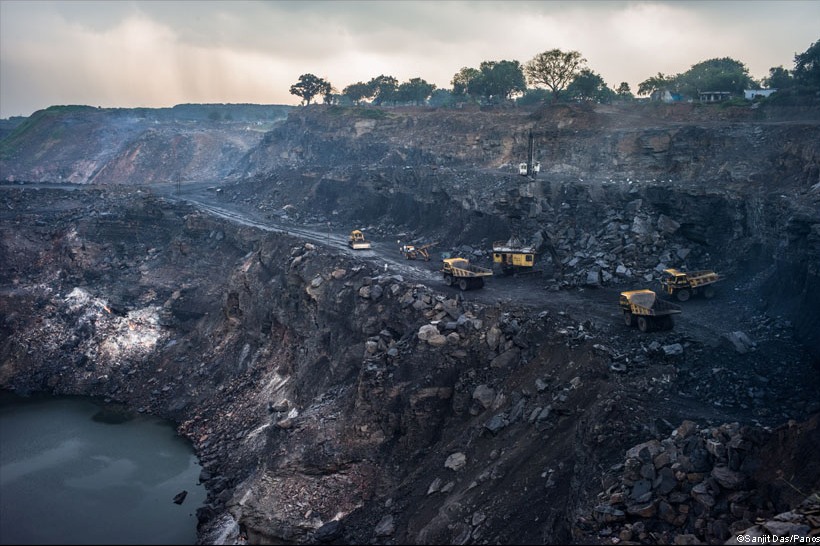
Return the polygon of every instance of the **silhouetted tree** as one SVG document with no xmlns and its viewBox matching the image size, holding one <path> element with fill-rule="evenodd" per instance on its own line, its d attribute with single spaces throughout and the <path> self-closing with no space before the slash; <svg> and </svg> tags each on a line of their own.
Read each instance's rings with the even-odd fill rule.
<svg viewBox="0 0 820 546">
<path fill-rule="evenodd" d="M 564 52 L 559 49 L 554 49 L 537 54 L 533 59 L 526 63 L 524 68 L 530 84 L 535 85 L 543 85 L 552 91 L 553 100 L 557 100 L 559 96 L 579 73 L 586 63 L 586 59 L 577 51 Z"/>
<path fill-rule="evenodd" d="M 796 55 L 794 60 L 795 64 L 793 75 L 795 82 L 802 87 L 812 90 L 820 90 L 820 39 L 811 45 L 805 52 Z"/>
<path fill-rule="evenodd" d="M 358 82 L 348 86 L 343 89 L 343 94 L 355 104 L 360 104 L 363 100 L 372 98 L 373 93 L 373 89 L 368 83 Z"/>
<path fill-rule="evenodd" d="M 481 74 L 481 95 L 488 100 L 502 99 L 506 100 L 510 99 L 515 95 L 523 93 L 526 89 L 526 81 L 521 64 L 516 60 L 511 61 L 505 60 L 496 62 L 494 61 L 485 61 L 481 63 L 479 70 Z"/>
<path fill-rule="evenodd" d="M 481 72 L 475 68 L 463 67 L 453 77 L 451 84 L 453 87 L 452 94 L 458 96 L 466 96 L 469 92 L 470 86 L 474 85 L 473 82 L 481 78 Z"/>
<path fill-rule="evenodd" d="M 788 89 L 794 85 L 794 79 L 790 71 L 781 66 L 770 68 L 768 77 L 763 78 L 763 83 L 766 87 L 779 90 Z"/>
<path fill-rule="evenodd" d="M 330 83 L 312 74 L 308 73 L 300 76 L 298 82 L 290 87 L 290 93 L 301 98 L 306 105 L 309 105 L 312 99 L 317 96 L 327 97 L 332 91 L 332 87 Z"/>
<path fill-rule="evenodd" d="M 372 90 L 373 103 L 377 105 L 381 105 L 385 103 L 395 101 L 395 95 L 398 89 L 398 80 L 391 76 L 381 75 L 372 79 L 368 83 Z"/>
<path fill-rule="evenodd" d="M 668 77 L 659 72 L 656 76 L 650 77 L 639 84 L 638 95 L 647 95 L 651 96 L 657 92 L 662 92 L 668 90 L 670 91 L 674 89 L 675 82 L 673 78 Z"/>
<path fill-rule="evenodd" d="M 402 102 L 411 102 L 415 104 L 424 104 L 431 95 L 436 86 L 431 84 L 420 78 L 412 78 L 407 82 L 400 84 L 396 93 L 396 100 Z"/>
<path fill-rule="evenodd" d="M 629 85 L 627 82 L 621 82 L 616 91 L 619 98 L 628 100 L 634 98 Z"/>
<path fill-rule="evenodd" d="M 605 103 L 610 102 L 614 93 L 606 84 L 601 76 L 588 69 L 583 69 L 573 80 L 566 89 L 566 95 L 572 98 L 581 100 L 601 102 Z"/>
</svg>

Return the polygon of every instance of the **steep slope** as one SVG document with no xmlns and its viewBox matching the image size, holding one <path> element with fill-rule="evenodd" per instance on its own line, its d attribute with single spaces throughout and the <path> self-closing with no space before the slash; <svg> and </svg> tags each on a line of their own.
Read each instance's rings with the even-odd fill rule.
<svg viewBox="0 0 820 546">
<path fill-rule="evenodd" d="M 401 543 L 718 542 L 794 507 L 818 488 L 818 468 L 806 461 L 817 443 L 818 270 L 820 259 L 820 189 L 816 117 L 749 110 L 554 107 L 536 111 L 351 110 L 319 107 L 299 109 L 265 134 L 233 145 L 234 133 L 207 121 L 185 124 L 164 121 L 132 131 L 98 111 L 54 111 L 21 127 L 2 142 L 2 179 L 25 183 L 1 186 L 0 226 L 0 386 L 20 392 L 89 394 L 173 419 L 200 454 L 209 502 L 198 511 L 201 543 Z M 718 269 L 725 277 L 714 300 L 689 300 L 673 330 L 642 334 L 625 326 L 616 302 L 620 289 L 653 287 L 663 266 Z M 512 235 L 537 240 L 540 276 L 493 277 L 482 290 L 463 293 L 444 286 L 437 271 L 439 253 L 462 254 L 489 266 L 490 243 Z M 432 262 L 406 261 L 395 249 L 397 240 L 438 241 Z M 544 169 L 535 180 L 521 177 L 514 166 L 524 158 L 530 129 Z M 356 254 L 343 241 L 353 227 L 365 229 L 375 250 Z M 185 161 L 173 162 L 168 142 L 193 142 Z M 90 185 L 55 185 L 55 173 Z M 81 157 L 96 157 L 93 170 L 81 166 Z"/>
</svg>

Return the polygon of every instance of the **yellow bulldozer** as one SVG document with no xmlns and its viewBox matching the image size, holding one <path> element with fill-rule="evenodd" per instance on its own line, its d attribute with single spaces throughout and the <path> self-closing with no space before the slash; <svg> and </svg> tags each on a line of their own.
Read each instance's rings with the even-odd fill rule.
<svg viewBox="0 0 820 546">
<path fill-rule="evenodd" d="M 372 247 L 371 243 L 365 239 L 363 232 L 360 230 L 352 230 L 349 236 L 348 244 L 350 248 L 358 250 L 367 249 L 371 249 Z"/>
<path fill-rule="evenodd" d="M 436 245 L 437 242 L 430 243 L 419 246 L 403 244 L 399 240 L 399 249 L 406 259 L 411 260 L 423 259 L 425 261 L 430 261 L 430 255 L 428 249 Z"/>
<path fill-rule="evenodd" d="M 694 295 L 702 294 L 704 298 L 711 299 L 715 294 L 714 282 L 715 283 L 723 279 L 720 275 L 711 270 L 703 270 L 687 272 L 683 272 L 672 268 L 664 270 L 660 281 L 664 292 L 682 302 L 689 300 Z"/>
</svg>

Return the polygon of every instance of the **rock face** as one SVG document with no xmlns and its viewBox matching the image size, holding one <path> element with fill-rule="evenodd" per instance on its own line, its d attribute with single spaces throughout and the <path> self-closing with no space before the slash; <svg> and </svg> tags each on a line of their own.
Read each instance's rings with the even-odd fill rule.
<svg viewBox="0 0 820 546">
<path fill-rule="evenodd" d="M 453 111 L 304 108 L 262 131 L 206 122 L 179 127 L 147 111 L 151 130 L 131 112 L 54 109 L 31 117 L 0 141 L 0 191 L 0 388 L 98 396 L 171 419 L 198 450 L 209 499 L 197 512 L 201 543 L 213 543 L 229 522 L 251 543 L 461 543 L 720 542 L 768 517 L 770 532 L 795 531 L 775 522 L 812 526 L 809 513 L 794 521 L 782 516 L 820 488 L 816 460 L 819 373 L 811 366 L 818 353 L 819 175 L 817 117 L 749 111 L 731 121 L 690 111 L 559 107 L 533 111 Z M 512 234 L 531 235 L 539 248 L 540 275 L 491 278 L 483 289 L 464 293 L 443 285 L 436 262 L 406 261 L 395 252 L 395 239 L 438 241 L 437 250 L 488 264 L 491 244 Z M 692 298 L 672 331 L 641 334 L 624 326 L 617 304 L 619 290 L 654 286 L 665 267 L 713 268 L 726 275 L 714 300 Z M 543 169 L 537 180 L 521 178 L 512 167 L 523 158 L 528 130 L 536 131 Z M 349 251 L 344 238 L 353 225 L 364 226 L 375 244 L 371 253 Z M 43 181 L 85 183 L 81 186 L 35 184 Z"/>
</svg>

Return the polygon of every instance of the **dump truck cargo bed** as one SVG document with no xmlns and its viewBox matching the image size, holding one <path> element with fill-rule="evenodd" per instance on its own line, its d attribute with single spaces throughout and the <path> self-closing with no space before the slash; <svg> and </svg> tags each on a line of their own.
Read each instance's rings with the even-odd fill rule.
<svg viewBox="0 0 820 546">
<path fill-rule="evenodd" d="M 644 332 L 652 330 L 670 330 L 674 327 L 673 315 L 681 313 L 681 308 L 673 303 L 660 299 L 654 291 L 646 289 L 627 291 L 620 294 L 619 304 L 624 314 L 624 320 L 627 326 L 637 325 L 640 330 Z"/>
</svg>

